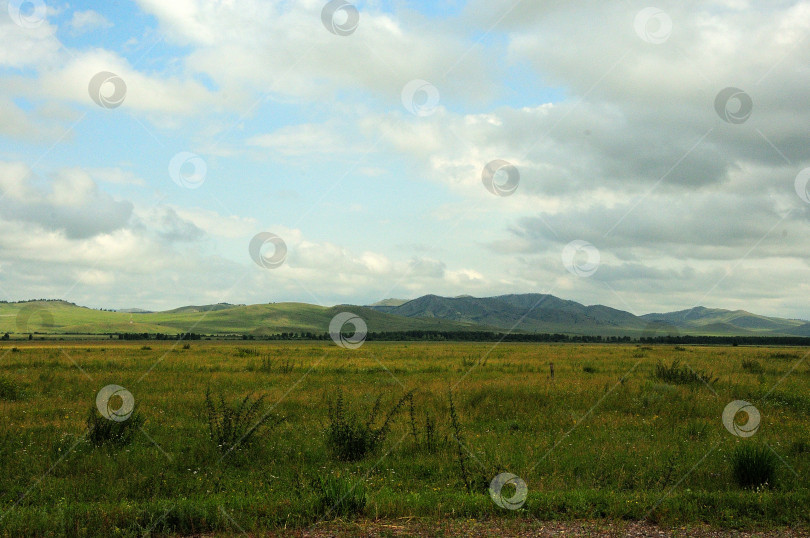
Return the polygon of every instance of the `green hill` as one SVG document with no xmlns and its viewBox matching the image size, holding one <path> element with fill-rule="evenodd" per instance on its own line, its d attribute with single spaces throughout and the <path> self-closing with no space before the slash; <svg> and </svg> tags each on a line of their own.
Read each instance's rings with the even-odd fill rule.
<svg viewBox="0 0 810 538">
<path fill-rule="evenodd" d="M 181 307 L 163 312 L 164 313 L 190 313 L 205 312 L 229 309 L 238 306 L 247 306 L 245 305 L 235 305 L 227 303 L 219 303 L 215 304 L 196 306 L 194 305 Z"/>
<path fill-rule="evenodd" d="M 699 307 L 675 312 L 647 314 L 641 316 L 602 305 L 586 306 L 577 302 L 541 294 L 514 294 L 481 298 L 468 296 L 446 297 L 427 295 L 410 301 L 386 300 L 371 306 L 342 305 L 330 307 L 295 302 L 246 305 L 219 304 L 182 307 L 162 312 L 122 312 L 90 309 L 64 301 L 33 301 L 17 303 L 0 303 L 0 333 L 25 334 L 31 333 L 68 334 L 151 333 L 246 334 L 260 336 L 282 333 L 328 333 L 330 320 L 339 312 L 350 311 L 364 319 L 370 332 L 421 330 L 430 331 L 500 331 L 611 336 L 654 336 L 660 333 L 702 336 L 761 336 L 810 335 L 810 322 L 762 316 L 742 310 L 728 310 Z"/>
<path fill-rule="evenodd" d="M 0 333 L 24 334 L 30 332 L 55 334 L 60 333 L 101 334 L 124 332 L 131 333 L 157 333 L 176 334 L 186 332 L 209 334 L 242 334 L 265 335 L 283 332 L 304 332 L 323 333 L 328 331 L 331 319 L 339 312 L 351 311 L 364 319 L 370 332 L 417 330 L 436 330 L 461 331 L 481 328 L 474 325 L 443 320 L 414 319 L 382 313 L 366 307 L 354 306 L 325 307 L 302 303 L 282 303 L 247 305 L 214 305 L 199 307 L 185 307 L 163 312 L 143 313 L 130 313 L 96 310 L 61 301 L 31 301 L 33 302 L 0 304 Z"/>
<path fill-rule="evenodd" d="M 521 294 L 482 298 L 466 296 L 452 298 L 428 295 L 415 299 L 397 307 L 384 307 L 384 312 L 415 318 L 445 319 L 459 322 L 479 324 L 496 327 L 500 329 L 527 332 L 558 333 L 594 335 L 619 335 L 642 332 L 647 323 L 633 314 L 601 305 L 587 306 L 550 295 L 534 294 Z"/>
<path fill-rule="evenodd" d="M 762 316 L 742 310 L 735 310 L 713 309 L 702 307 L 696 307 L 692 309 L 660 314 L 647 314 L 640 317 L 644 319 L 666 321 L 678 325 L 688 331 L 703 330 L 723 334 L 749 334 L 753 335 L 770 333 L 791 334 L 796 329 L 805 324 L 803 321 Z"/>
<path fill-rule="evenodd" d="M 375 307 L 394 307 L 399 306 L 409 301 L 409 300 L 405 299 L 387 298 L 389 299 L 384 299 L 371 304 L 366 306 Z"/>
<path fill-rule="evenodd" d="M 639 315 L 602 305 L 586 306 L 577 302 L 541 294 L 513 294 L 491 297 L 478 298 L 469 296 L 449 297 L 427 295 L 397 306 L 386 305 L 373 307 L 387 313 L 416 318 L 442 319 L 497 327 L 501 330 L 582 335 L 621 336 L 654 336 L 661 333 L 703 336 L 711 335 L 722 336 L 767 336 L 804 335 L 810 331 L 805 321 L 761 316 L 742 310 L 735 311 L 700 307 L 674 312 Z"/>
</svg>

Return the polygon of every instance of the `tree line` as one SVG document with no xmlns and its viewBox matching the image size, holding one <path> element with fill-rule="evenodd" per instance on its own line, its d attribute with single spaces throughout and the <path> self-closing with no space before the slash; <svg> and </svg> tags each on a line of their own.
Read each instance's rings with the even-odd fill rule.
<svg viewBox="0 0 810 538">
<path fill-rule="evenodd" d="M 527 342 L 550 343 L 625 343 L 684 345 L 769 345 L 810 346 L 810 337 L 788 336 L 724 336 L 666 335 L 633 337 L 628 336 L 574 335 L 558 333 L 511 333 L 484 331 L 447 331 L 410 330 L 398 331 L 369 332 L 365 341 L 446 341 L 469 342 Z M 314 332 L 285 332 L 267 335 L 238 334 L 224 335 L 205 335 L 194 333 L 169 334 L 157 333 L 118 333 L 109 337 L 124 340 L 194 340 L 218 338 L 229 339 L 279 341 L 308 340 L 320 340 L 327 341 L 331 339 L 330 333 L 315 333 Z M 352 332 L 345 332 L 346 336 L 352 336 Z"/>
</svg>

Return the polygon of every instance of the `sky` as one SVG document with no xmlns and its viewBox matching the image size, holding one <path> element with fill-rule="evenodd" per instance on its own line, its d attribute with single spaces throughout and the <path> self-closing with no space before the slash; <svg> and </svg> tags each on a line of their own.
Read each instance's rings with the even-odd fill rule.
<svg viewBox="0 0 810 538">
<path fill-rule="evenodd" d="M 364 1 L 153 0 L 82 2 L 0 1 L 0 299 L 62 298 L 88 307 L 167 309 L 189 304 L 297 301 L 319 304 L 367 304 L 387 297 L 412 298 L 425 294 L 486 296 L 510 293 L 548 293 L 587 304 L 605 304 L 638 314 L 706 306 L 809 319 L 808 254 L 810 250 L 810 2 L 686 1 L 637 2 L 508 0 Z"/>
</svg>

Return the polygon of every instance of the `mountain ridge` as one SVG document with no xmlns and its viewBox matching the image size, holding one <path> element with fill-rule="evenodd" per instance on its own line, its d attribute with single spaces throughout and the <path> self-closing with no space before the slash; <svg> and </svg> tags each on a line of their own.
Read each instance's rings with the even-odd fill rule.
<svg viewBox="0 0 810 538">
<path fill-rule="evenodd" d="M 614 336 L 644 334 L 663 329 L 666 324 L 680 333 L 730 335 L 786 335 L 801 336 L 810 335 L 810 323 L 800 320 L 754 314 L 744 310 L 731 310 L 699 306 L 679 311 L 636 315 L 626 311 L 599 304 L 588 306 L 551 295 L 530 293 L 526 294 L 511 294 L 479 298 L 469 296 L 443 297 L 433 294 L 422 296 L 395 307 L 383 307 L 386 313 L 415 317 L 438 318 L 487 324 L 506 330 Z"/>
<path fill-rule="evenodd" d="M 38 300 L 15 302 L 0 302 L 0 332 L 26 333 L 30 332 L 98 334 L 121 332 L 163 332 L 169 334 L 194 331 L 209 334 L 250 334 L 258 336 L 283 332 L 327 332 L 331 317 L 342 311 L 351 311 L 366 320 L 370 332 L 421 330 L 434 331 L 488 331 L 534 333 L 554 333 L 595 336 L 640 336 L 666 333 L 679 334 L 733 336 L 810 336 L 810 321 L 758 315 L 741 309 L 731 310 L 699 306 L 677 311 L 637 315 L 602 304 L 587 305 L 548 294 L 528 293 L 478 297 L 463 295 L 452 297 L 429 294 L 409 300 L 385 299 L 370 305 L 338 305 L 329 307 L 296 302 L 264 303 L 250 305 L 223 303 L 184 306 L 164 311 L 146 311 L 135 308 L 117 311 L 84 307 L 62 300 Z"/>
</svg>

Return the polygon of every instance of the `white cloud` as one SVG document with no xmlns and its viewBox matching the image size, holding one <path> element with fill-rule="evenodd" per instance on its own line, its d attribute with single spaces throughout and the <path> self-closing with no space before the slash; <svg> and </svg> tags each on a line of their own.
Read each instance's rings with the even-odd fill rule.
<svg viewBox="0 0 810 538">
<path fill-rule="evenodd" d="M 90 80 L 97 74 L 104 71 L 114 73 L 126 84 L 126 93 L 122 106 L 132 110 L 150 113 L 154 112 L 187 115 L 209 108 L 216 107 L 214 96 L 200 83 L 188 78 L 149 76 L 131 67 L 127 61 L 113 53 L 102 49 L 97 49 L 73 55 L 61 66 L 41 72 L 36 84 L 31 84 L 31 90 L 42 98 L 70 101 L 96 107 L 88 92 Z M 101 92 L 107 91 L 102 85 Z"/>
<path fill-rule="evenodd" d="M 364 90 L 373 92 L 390 104 L 399 104 L 401 90 L 407 82 L 417 78 L 433 81 L 441 90 L 477 101 L 490 94 L 494 88 L 481 78 L 481 70 L 491 68 L 478 49 L 470 49 L 452 27 L 433 24 L 410 24 L 407 28 L 398 19 L 370 8 L 364 9 L 356 32 L 344 38 L 327 32 L 321 21 L 322 2 L 302 0 L 277 4 L 252 0 L 238 2 L 212 2 L 205 0 L 187 0 L 169 3 L 156 0 L 139 0 L 139 5 L 158 19 L 163 30 L 173 42 L 195 47 L 187 59 L 187 67 L 193 71 L 207 73 L 228 95 L 237 96 L 256 91 L 310 100 L 329 98 L 340 90 Z"/>
<path fill-rule="evenodd" d="M 0 202 L 0 217 L 9 220 L 28 223 L 37 227 L 28 233 L 36 233 L 36 229 L 61 232 L 70 238 L 85 238 L 114 231 L 126 226 L 132 213 L 132 203 L 114 200 L 111 196 L 98 189 L 97 185 L 86 172 L 75 168 L 61 170 L 49 183 L 49 188 L 38 188 L 33 185 L 34 176 L 30 168 L 23 164 L 0 162 L 0 191 L 2 195 Z"/>
<path fill-rule="evenodd" d="M 255 230 L 256 226 L 256 220 L 252 218 L 246 218 L 234 215 L 226 216 L 221 215 L 213 211 L 196 208 L 173 207 L 171 208 L 182 218 L 192 223 L 209 235 L 233 239 L 243 237 Z"/>
<path fill-rule="evenodd" d="M 316 154 L 332 153 L 345 150 L 348 144 L 332 126 L 326 125 L 305 124 L 299 125 L 282 127 L 271 133 L 256 135 L 247 140 L 246 144 L 272 150 L 283 156 L 298 156 Z"/>
<path fill-rule="evenodd" d="M 84 11 L 74 11 L 71 19 L 67 24 L 73 35 L 79 35 L 96 30 L 111 28 L 113 25 L 106 17 L 93 10 L 86 10 Z"/>
<path fill-rule="evenodd" d="M 53 65 L 59 57 L 61 45 L 56 36 L 56 27 L 47 21 L 33 28 L 24 28 L 15 24 L 6 12 L 6 8 L 3 6 L 0 18 L 0 41 L 3 45 L 0 49 L 0 67 L 8 67 L 18 69 L 28 67 L 39 67 L 43 65 Z"/>
<path fill-rule="evenodd" d="M 144 186 L 146 184 L 143 178 L 136 175 L 133 171 L 114 167 L 107 167 L 105 168 L 99 168 L 87 169 L 87 172 L 94 178 L 111 184 L 122 185 Z"/>
</svg>

